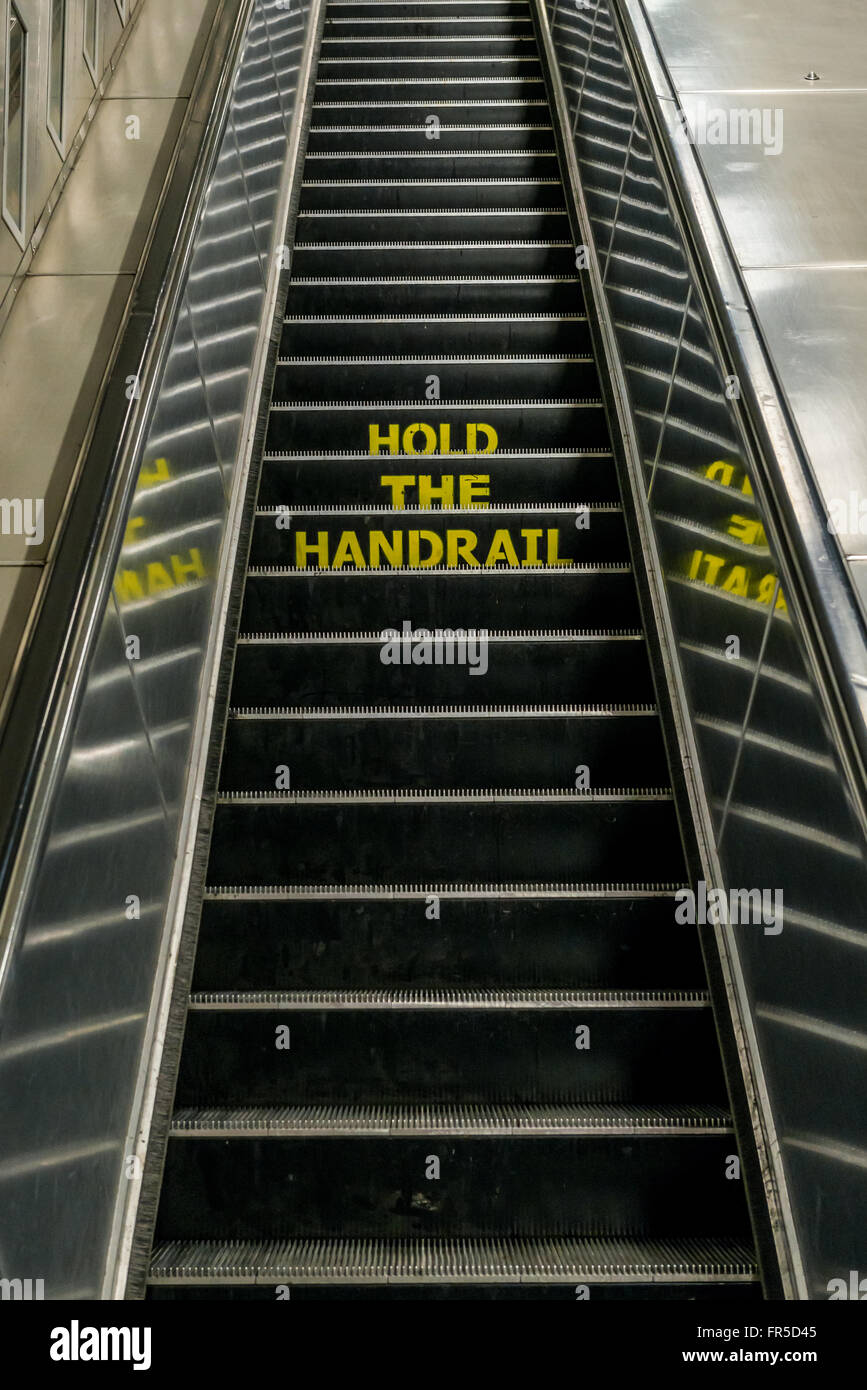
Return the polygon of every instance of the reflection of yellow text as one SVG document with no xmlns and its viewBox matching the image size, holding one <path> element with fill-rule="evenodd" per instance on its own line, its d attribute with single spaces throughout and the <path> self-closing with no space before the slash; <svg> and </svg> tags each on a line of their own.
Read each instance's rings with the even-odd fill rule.
<svg viewBox="0 0 867 1390">
<path fill-rule="evenodd" d="M 170 554 L 165 563 L 161 561 L 152 561 L 140 567 L 120 569 L 115 580 L 115 591 L 120 603 L 128 603 L 152 597 L 160 593 L 184 587 L 207 577 L 206 567 L 200 550 L 195 546 L 185 553 Z"/>
<path fill-rule="evenodd" d="M 143 464 L 138 481 L 138 489 L 144 489 L 169 480 L 172 476 L 167 458 L 160 458 Z"/>
<path fill-rule="evenodd" d="M 742 465 L 720 460 L 716 460 L 705 468 L 705 477 L 726 487 L 736 487 L 746 496 L 754 496 L 750 481 Z"/>
<path fill-rule="evenodd" d="M 728 533 L 737 539 L 748 545 L 767 546 L 767 539 L 763 525 L 758 519 L 735 514 L 729 518 Z"/>
<path fill-rule="evenodd" d="M 123 545 L 126 546 L 133 544 L 142 538 L 139 534 L 146 525 L 146 521 L 144 517 L 131 517 L 128 521 L 125 529 Z"/>
<path fill-rule="evenodd" d="M 383 531 L 373 530 L 360 536 L 354 531 L 342 531 L 332 552 L 328 531 L 309 532 L 302 530 L 295 531 L 295 567 L 339 570 L 347 565 L 357 568 L 430 568 L 442 564 L 449 566 L 527 568 L 541 566 L 570 566 L 573 560 L 559 556 L 559 529 L 523 529 L 515 535 L 507 529 L 497 529 L 486 548 L 474 530 L 463 528 L 448 528 L 441 534 L 425 529 Z"/>
<path fill-rule="evenodd" d="M 776 591 L 776 608 L 785 610 L 786 606 L 782 592 L 777 590 L 778 578 L 772 573 L 758 574 L 753 568 L 732 562 L 724 557 L 696 549 L 689 558 L 687 575 L 690 579 L 763 604 L 773 604 Z"/>
</svg>

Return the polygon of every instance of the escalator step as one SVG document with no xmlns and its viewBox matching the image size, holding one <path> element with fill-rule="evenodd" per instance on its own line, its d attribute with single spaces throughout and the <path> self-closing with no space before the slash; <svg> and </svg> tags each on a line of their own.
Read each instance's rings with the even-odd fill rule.
<svg viewBox="0 0 867 1390">
<path fill-rule="evenodd" d="M 494 979 L 508 987 L 651 989 L 694 989 L 704 982 L 698 939 L 676 924 L 673 888 L 650 889 L 634 883 L 617 886 L 459 887 L 424 885 L 410 891 L 384 887 L 339 891 L 329 886 L 274 889 L 211 889 L 206 893 L 194 979 L 196 991 L 215 991 L 229 981 L 239 990 L 254 990 L 266 982 L 276 989 L 301 989 L 485 987 Z M 440 914 L 431 928 L 431 904 Z"/>
</svg>

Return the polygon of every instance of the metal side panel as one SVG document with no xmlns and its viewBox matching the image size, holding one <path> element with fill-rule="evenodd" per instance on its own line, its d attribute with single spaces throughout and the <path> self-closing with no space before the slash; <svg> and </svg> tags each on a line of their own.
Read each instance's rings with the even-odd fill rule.
<svg viewBox="0 0 867 1390">
<path fill-rule="evenodd" d="M 860 640 L 851 597 L 798 462 L 798 444 L 737 288 L 736 275 L 725 280 L 726 248 L 698 181 L 688 182 L 676 110 L 666 112 L 665 75 L 654 51 L 629 29 L 635 6 L 551 2 L 535 9 L 546 43 L 582 222 L 575 240 L 586 240 L 585 283 L 599 314 L 636 516 L 632 536 L 640 546 L 672 694 L 682 769 L 706 891 L 722 897 L 685 904 L 698 918 L 732 1026 L 732 1061 L 743 1119 L 756 1135 L 762 1201 L 769 1213 L 765 1271 L 788 1298 L 827 1298 L 828 1283 L 864 1261 L 867 1131 L 856 1099 L 865 1095 L 863 1000 L 867 983 L 867 945 L 861 908 L 867 886 L 857 693 L 849 686 Z M 734 331 L 721 329 L 723 301 Z"/>
<path fill-rule="evenodd" d="M 162 332 L 130 408 L 123 465 L 104 519 L 96 571 L 90 579 L 63 694 L 53 712 L 52 747 L 36 788 L 0 936 L 0 1276 L 43 1279 L 46 1298 L 109 1297 L 123 1287 L 128 1205 L 135 1201 L 147 1126 L 152 1057 L 159 1052 L 165 991 L 169 990 L 195 826 L 221 633 L 283 255 L 282 244 L 319 7 L 316 0 L 287 8 L 278 0 L 251 0 L 214 114 L 207 183 L 198 204 L 186 208 L 186 241 L 155 309 Z"/>
</svg>

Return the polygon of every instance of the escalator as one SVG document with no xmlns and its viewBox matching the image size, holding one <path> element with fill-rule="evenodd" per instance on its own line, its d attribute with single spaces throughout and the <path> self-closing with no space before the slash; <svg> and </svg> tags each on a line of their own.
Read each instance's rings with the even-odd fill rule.
<svg viewBox="0 0 867 1390">
<path fill-rule="evenodd" d="M 617 479 L 530 9 L 522 0 L 328 0 L 236 649 L 197 949 L 155 1226 L 149 1297 L 738 1298 L 760 1293 L 723 1072 L 696 930 L 674 921 L 685 865 Z"/>
</svg>

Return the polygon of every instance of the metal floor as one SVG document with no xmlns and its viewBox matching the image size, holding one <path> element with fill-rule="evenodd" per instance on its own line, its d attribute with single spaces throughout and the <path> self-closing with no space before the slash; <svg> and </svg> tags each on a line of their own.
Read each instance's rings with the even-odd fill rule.
<svg viewBox="0 0 867 1390">
<path fill-rule="evenodd" d="M 697 937 L 674 922 L 674 896 L 685 870 L 609 438 L 574 259 L 547 101 L 528 7 L 519 0 L 425 0 L 412 4 L 330 0 L 316 85 L 293 263 L 247 577 L 196 963 L 150 1269 L 150 1297 L 273 1297 L 276 1285 L 301 1298 L 682 1298 L 760 1296 L 742 1184 L 726 1177 L 736 1149 Z M 485 670 L 401 638 L 386 663 L 382 632 L 417 628 L 486 630 Z"/>
</svg>

